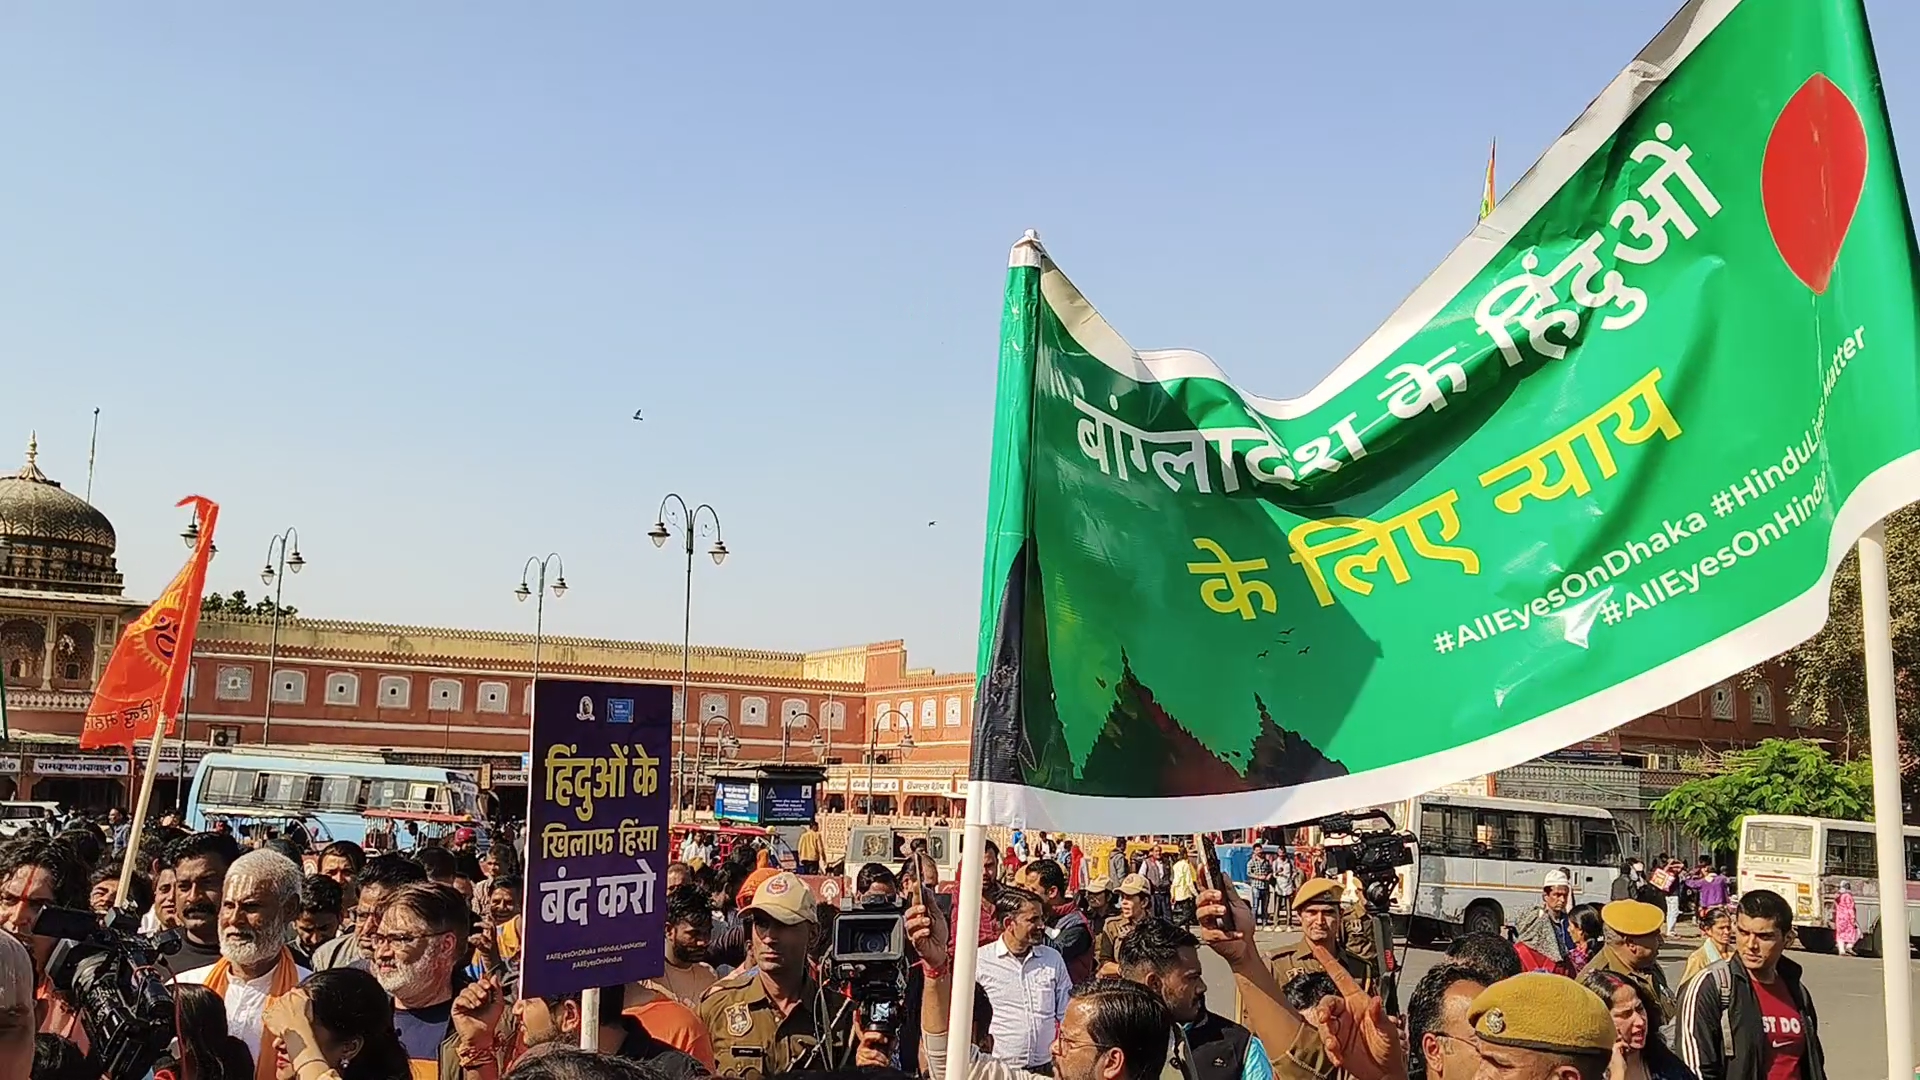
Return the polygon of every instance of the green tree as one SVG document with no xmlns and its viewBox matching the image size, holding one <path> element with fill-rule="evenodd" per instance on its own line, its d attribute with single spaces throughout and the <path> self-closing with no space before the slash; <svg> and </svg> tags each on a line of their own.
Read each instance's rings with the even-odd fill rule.
<svg viewBox="0 0 1920 1080">
<path fill-rule="evenodd" d="M 1837 571 L 1831 589 L 1828 621 L 1820 633 L 1781 656 L 1790 671 L 1789 697 L 1796 712 L 1811 721 L 1851 735 L 1854 747 L 1863 751 L 1866 744 L 1867 706 L 1863 650 L 1863 628 L 1857 548 L 1848 554 Z M 1920 729 L 1920 503 L 1901 510 L 1885 520 L 1896 693 L 1901 726 L 1904 772 L 1911 773 Z"/>
<path fill-rule="evenodd" d="M 217 593 L 211 593 L 203 598 L 202 607 L 202 614 L 215 613 L 220 613 L 226 610 L 226 598 Z"/>
<path fill-rule="evenodd" d="M 1850 820 L 1868 820 L 1872 802 L 1869 764 L 1864 759 L 1841 764 L 1818 743 L 1808 740 L 1768 739 L 1751 749 L 1731 752 L 1725 756 L 1726 771 L 1685 781 L 1651 806 L 1656 821 L 1676 826 L 1720 850 L 1736 849 L 1741 819 L 1750 813 L 1787 814 Z"/>
</svg>

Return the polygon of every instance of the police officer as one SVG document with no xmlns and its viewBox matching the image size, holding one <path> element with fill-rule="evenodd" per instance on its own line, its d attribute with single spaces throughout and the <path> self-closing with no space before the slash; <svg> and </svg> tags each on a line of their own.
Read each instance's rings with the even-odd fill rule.
<svg viewBox="0 0 1920 1080">
<path fill-rule="evenodd" d="M 802 880 L 790 872 L 772 875 L 759 885 L 741 916 L 749 933 L 748 965 L 715 983 L 702 995 L 695 1012 L 712 1037 L 718 1075 L 759 1080 L 795 1069 L 831 1067 L 817 1048 L 833 1015 L 808 964 L 809 948 L 820 931 L 815 899 Z M 849 1033 L 840 1031 L 836 1038 L 845 1040 Z"/>
<path fill-rule="evenodd" d="M 1467 1019 L 1474 1032 L 1473 1047 L 1479 1059 L 1479 1074 L 1545 1080 L 1598 1080 L 1608 1075 L 1617 1035 L 1607 1008 L 1594 993 L 1574 981 L 1552 973 L 1534 971 L 1503 980 L 1481 992 L 1468 1007 Z"/>
<path fill-rule="evenodd" d="M 1370 963 L 1352 954 L 1346 946 L 1346 928 L 1341 902 L 1343 891 L 1341 882 L 1315 877 L 1303 883 L 1296 892 L 1292 907 L 1302 927 L 1302 939 L 1271 957 L 1271 967 L 1276 983 L 1284 989 L 1291 979 L 1306 973 L 1325 970 L 1310 948 L 1309 941 L 1322 945 L 1369 993 L 1377 990 L 1377 973 Z M 1318 1039 L 1301 1039 L 1273 1060 L 1275 1075 L 1286 1080 L 1324 1080 L 1338 1073 L 1326 1059 Z"/>
<path fill-rule="evenodd" d="M 1096 942 L 1097 974 L 1103 977 L 1119 975 L 1118 958 L 1119 944 L 1131 929 L 1153 917 L 1153 899 L 1151 887 L 1146 877 L 1138 873 L 1129 873 L 1121 881 L 1117 890 L 1119 898 L 1119 914 L 1105 920 Z"/>
</svg>

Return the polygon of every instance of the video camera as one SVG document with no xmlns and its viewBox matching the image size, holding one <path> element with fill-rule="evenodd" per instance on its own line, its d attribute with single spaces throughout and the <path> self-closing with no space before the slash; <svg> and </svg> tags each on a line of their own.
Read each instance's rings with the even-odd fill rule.
<svg viewBox="0 0 1920 1080">
<path fill-rule="evenodd" d="M 898 899 L 882 896 L 843 899 L 834 924 L 833 937 L 825 958 L 827 981 L 844 990 L 858 1008 L 858 1017 L 863 1029 L 882 1031 L 890 1040 L 896 1034 L 900 1018 L 899 1008 L 905 992 L 908 963 L 904 926 L 905 908 Z"/>
<path fill-rule="evenodd" d="M 171 988 L 157 967 L 161 957 L 178 951 L 181 942 L 173 930 L 148 938 L 137 933 L 141 913 L 122 908 L 111 910 L 103 925 L 94 912 L 48 907 L 33 926 L 36 935 L 59 939 L 46 968 L 53 989 L 78 1012 L 90 1046 L 87 1064 L 105 1080 L 144 1080 L 167 1055 L 175 1032 L 175 1004 Z"/>
<path fill-rule="evenodd" d="M 1322 834 L 1322 848 L 1326 874 L 1332 878 L 1351 871 L 1362 887 L 1370 907 L 1377 911 L 1387 908 L 1392 890 L 1398 879 L 1397 868 L 1414 863 L 1416 838 L 1410 831 L 1396 829 L 1392 820 L 1385 812 L 1375 809 L 1352 814 L 1329 815 L 1316 822 Z M 1384 828 L 1355 830 L 1355 821 L 1383 821 Z"/>
</svg>

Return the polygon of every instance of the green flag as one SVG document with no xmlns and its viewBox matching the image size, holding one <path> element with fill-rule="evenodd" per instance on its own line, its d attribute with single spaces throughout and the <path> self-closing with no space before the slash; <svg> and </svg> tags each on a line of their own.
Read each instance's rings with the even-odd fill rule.
<svg viewBox="0 0 1920 1080">
<path fill-rule="evenodd" d="M 1819 629 L 1834 568 L 1869 524 L 1920 495 L 1920 395 L 1913 238 L 1860 0 L 1702 0 L 1688 5 L 1372 337 L 1303 398 L 1279 401 L 1248 394 L 1195 351 L 1137 352 L 1082 296 L 1031 235 L 1014 248 L 1005 297 L 981 630 L 981 682 L 971 772 L 987 821 L 1106 833 L 1175 832 L 1297 820 L 1408 796 L 1586 740 L 1771 657 Z"/>
</svg>

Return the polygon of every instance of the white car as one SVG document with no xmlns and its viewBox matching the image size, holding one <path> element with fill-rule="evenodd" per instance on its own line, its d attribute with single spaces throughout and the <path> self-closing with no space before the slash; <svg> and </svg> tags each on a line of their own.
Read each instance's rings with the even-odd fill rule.
<svg viewBox="0 0 1920 1080">
<path fill-rule="evenodd" d="M 10 801 L 0 803 L 0 838 L 10 838 L 30 830 L 51 834 L 59 804 L 52 802 L 32 802 Z"/>
</svg>

